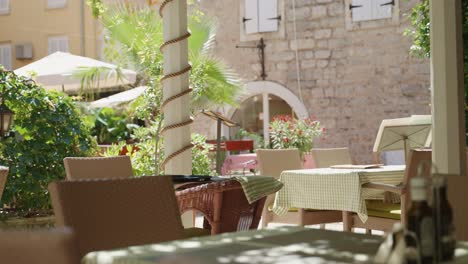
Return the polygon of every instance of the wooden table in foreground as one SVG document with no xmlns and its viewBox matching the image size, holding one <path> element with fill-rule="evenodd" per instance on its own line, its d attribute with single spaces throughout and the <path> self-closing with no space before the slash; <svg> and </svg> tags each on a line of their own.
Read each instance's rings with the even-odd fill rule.
<svg viewBox="0 0 468 264">
<path fill-rule="evenodd" d="M 374 256 L 382 240 L 382 237 L 369 235 L 294 227 L 284 227 L 271 230 L 266 229 L 217 235 L 150 245 L 135 246 L 118 250 L 93 252 L 89 254 L 82 260 L 82 264 L 119 264 L 192 263 L 196 264 L 209 263 L 371 263 Z M 459 243 L 456 253 L 457 257 L 455 263 L 468 263 L 468 243 Z"/>
</svg>

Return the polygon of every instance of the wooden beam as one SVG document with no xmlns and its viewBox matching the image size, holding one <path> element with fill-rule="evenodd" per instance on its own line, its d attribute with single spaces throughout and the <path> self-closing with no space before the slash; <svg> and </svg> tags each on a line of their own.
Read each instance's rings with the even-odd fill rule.
<svg viewBox="0 0 468 264">
<path fill-rule="evenodd" d="M 463 46 L 461 24 L 461 0 L 431 0 L 430 4 L 431 20 L 431 79 L 432 93 L 433 139 L 432 143 L 433 153 L 433 161 L 437 168 L 438 172 L 442 174 L 461 175 L 465 175 L 465 136 L 464 113 L 463 60 Z"/>
</svg>

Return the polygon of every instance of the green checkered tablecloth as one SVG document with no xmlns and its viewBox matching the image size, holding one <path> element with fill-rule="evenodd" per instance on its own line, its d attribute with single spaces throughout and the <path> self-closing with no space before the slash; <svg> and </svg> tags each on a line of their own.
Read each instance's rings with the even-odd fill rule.
<svg viewBox="0 0 468 264">
<path fill-rule="evenodd" d="M 231 178 L 240 183 L 244 191 L 246 197 L 249 203 L 252 203 L 263 197 L 276 192 L 283 187 L 283 183 L 272 177 L 264 176 L 236 176 Z"/>
<path fill-rule="evenodd" d="M 333 169 L 329 168 L 285 171 L 280 175 L 280 180 L 284 185 L 282 189 L 277 193 L 273 210 L 277 215 L 283 215 L 287 213 L 289 208 L 296 207 L 323 210 L 335 210 L 356 212 L 362 221 L 366 222 L 368 217 L 365 199 L 381 199 L 384 193 L 367 190 L 361 187 L 363 183 L 374 182 L 393 184 L 397 184 L 403 181 L 404 173 L 404 166 L 384 166 L 380 168 L 368 169 Z"/>
</svg>

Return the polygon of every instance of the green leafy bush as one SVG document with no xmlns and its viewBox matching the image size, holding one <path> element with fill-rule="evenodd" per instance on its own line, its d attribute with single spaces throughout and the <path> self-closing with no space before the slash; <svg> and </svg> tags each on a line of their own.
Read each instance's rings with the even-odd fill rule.
<svg viewBox="0 0 468 264">
<path fill-rule="evenodd" d="M 115 110 L 111 108 L 103 107 L 105 108 L 96 109 L 91 111 L 91 115 L 87 116 L 88 120 L 93 124 L 91 131 L 92 135 L 97 137 L 98 143 L 107 144 L 120 141 L 126 141 L 131 139 L 133 130 L 139 127 L 138 124 L 128 123 L 128 116 L 124 113 L 119 113 Z"/>
<path fill-rule="evenodd" d="M 142 176 L 143 175 L 162 175 L 165 173 L 159 169 L 156 165 L 162 163 L 164 155 L 161 138 L 158 142 L 154 134 L 158 132 L 157 128 L 158 124 L 154 122 L 153 126 L 140 128 L 135 131 L 135 137 L 139 141 L 132 145 L 128 145 L 123 142 L 113 145 L 105 151 L 104 156 L 113 156 L 118 155 L 125 146 L 128 150 L 126 154 L 131 157 L 134 175 Z M 208 145 L 205 143 L 206 139 L 204 136 L 197 134 L 192 134 L 192 142 L 194 146 L 192 149 L 192 174 L 197 175 L 212 175 L 215 173 L 211 168 L 212 161 L 209 156 Z"/>
<path fill-rule="evenodd" d="M 204 136 L 199 134 L 193 133 L 192 136 L 192 141 L 193 145 L 192 152 L 192 174 L 197 175 L 213 175 L 216 173 L 211 168 L 212 161 L 209 154 L 209 147 Z"/>
<path fill-rule="evenodd" d="M 50 209 L 47 187 L 50 182 L 64 178 L 63 158 L 69 156 L 84 156 L 93 151 L 94 144 L 88 128 L 82 122 L 78 111 L 69 97 L 65 94 L 53 91 L 47 91 L 30 80 L 17 76 L 11 72 L 0 70 L 0 90 L 6 90 L 5 98 L 7 106 L 15 113 L 14 122 L 15 137 L 2 140 L 2 146 L 0 154 L 0 164 L 6 166 L 10 169 L 6 186 L 1 202 L 9 205 L 28 214 L 34 211 Z"/>
</svg>

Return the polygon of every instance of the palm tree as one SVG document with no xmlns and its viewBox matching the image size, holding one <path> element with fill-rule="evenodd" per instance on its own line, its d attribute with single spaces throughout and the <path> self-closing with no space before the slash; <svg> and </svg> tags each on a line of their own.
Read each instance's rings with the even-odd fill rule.
<svg viewBox="0 0 468 264">
<path fill-rule="evenodd" d="M 162 21 L 156 11 L 148 7 L 133 7 L 121 2 L 114 6 L 105 6 L 98 0 L 88 1 L 96 16 L 100 18 L 106 33 L 105 42 L 106 42 L 105 53 L 107 58 L 123 67 L 135 68 L 141 76 L 141 81 L 150 87 L 141 99 L 137 100 L 139 116 L 147 119 L 149 115 L 158 128 L 151 133 L 155 138 L 156 149 L 159 149 L 162 114 L 160 110 L 162 98 L 162 89 L 158 80 L 162 77 L 163 58 L 159 48 L 163 42 L 162 31 Z M 240 81 L 236 74 L 228 69 L 221 60 L 212 55 L 212 50 L 214 42 L 216 29 L 213 22 L 200 12 L 194 12 L 189 19 L 189 28 L 192 34 L 188 41 L 189 57 L 192 67 L 189 82 L 193 90 L 191 103 L 192 111 L 197 112 L 202 109 L 211 108 L 227 104 L 236 105 L 236 100 L 241 91 Z M 156 174 L 158 174 L 158 165 L 156 164 Z M 159 160 L 156 153 L 155 161 Z"/>
<path fill-rule="evenodd" d="M 107 7 L 104 12 L 100 14 L 102 23 L 107 33 L 105 53 L 108 58 L 124 67 L 134 67 L 141 75 L 142 81 L 148 83 L 156 89 L 160 90 L 158 81 L 162 74 L 162 65 L 163 59 L 159 48 L 163 42 L 162 33 L 162 22 L 156 11 L 148 7 L 132 7 L 121 3 L 111 7 Z M 241 90 L 239 78 L 223 64 L 221 60 L 211 54 L 215 36 L 215 27 L 213 22 L 198 11 L 196 14 L 191 16 L 189 20 L 189 28 L 192 34 L 189 40 L 189 59 L 192 64 L 192 71 L 190 77 L 190 84 L 193 90 L 192 97 L 192 106 L 194 111 L 215 106 L 221 106 L 227 103 L 235 105 L 237 97 Z M 157 109 L 161 100 L 158 100 L 157 104 L 151 107 Z M 160 93 L 150 89 L 150 93 Z"/>
</svg>

